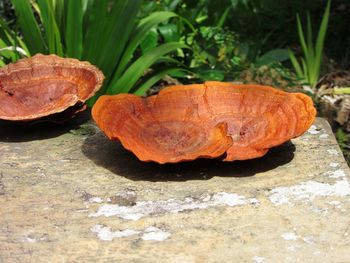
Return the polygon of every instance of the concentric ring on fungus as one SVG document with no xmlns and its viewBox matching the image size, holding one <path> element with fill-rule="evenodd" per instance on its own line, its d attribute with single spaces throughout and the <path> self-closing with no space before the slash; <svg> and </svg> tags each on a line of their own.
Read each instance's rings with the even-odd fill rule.
<svg viewBox="0 0 350 263">
<path fill-rule="evenodd" d="M 258 85 L 238 85 L 220 82 L 206 82 L 201 84 L 174 86 L 163 89 L 158 95 L 144 98 L 129 94 L 122 94 L 111 96 L 101 96 L 92 109 L 93 118 L 102 131 L 112 140 L 120 141 L 125 148 L 131 151 L 142 161 L 152 161 L 160 163 L 173 163 L 192 160 L 198 158 L 214 158 L 225 156 L 224 161 L 245 160 L 264 156 L 268 150 L 304 133 L 314 121 L 316 113 L 312 100 L 308 96 L 301 93 L 288 93 L 271 87 Z"/>
<path fill-rule="evenodd" d="M 104 77 L 102 72 L 94 66 L 89 63 L 69 58 L 62 58 L 55 55 L 46 55 L 38 54 L 30 58 L 21 59 L 19 61 L 0 68 L 0 119 L 4 120 L 19 121 L 29 121 L 34 120 L 51 115 L 63 112 L 70 108 L 69 114 L 79 111 L 84 102 L 95 94 L 97 90 L 101 87 Z"/>
</svg>

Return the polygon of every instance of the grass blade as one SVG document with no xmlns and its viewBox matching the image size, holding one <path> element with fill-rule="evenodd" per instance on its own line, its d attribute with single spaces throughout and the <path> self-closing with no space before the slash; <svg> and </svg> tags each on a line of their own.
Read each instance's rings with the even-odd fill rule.
<svg viewBox="0 0 350 263">
<path fill-rule="evenodd" d="M 130 39 L 132 33 L 135 28 L 135 20 L 139 10 L 141 6 L 142 0 L 131 0 L 129 1 L 124 1 L 125 3 L 121 10 L 121 14 L 116 19 L 113 14 L 111 17 L 111 21 L 108 23 L 112 26 L 108 29 L 109 33 L 105 41 L 105 45 L 100 56 L 100 63 L 98 64 L 104 71 L 106 77 L 110 77 L 115 69 L 116 62 L 120 61 L 123 52 L 129 39 Z M 116 10 L 115 13 L 120 11 Z"/>
<path fill-rule="evenodd" d="M 313 33 L 312 29 L 311 20 L 309 12 L 307 14 L 307 34 L 306 32 L 307 40 L 307 44 L 308 48 L 313 47 L 313 41 L 312 39 Z"/>
<path fill-rule="evenodd" d="M 159 26 L 158 29 L 164 40 L 164 42 L 169 42 L 180 41 L 180 37 L 181 38 L 179 30 L 179 26 L 174 24 L 164 24 L 166 25 Z"/>
<path fill-rule="evenodd" d="M 18 46 L 23 49 L 26 56 L 30 56 L 30 53 L 27 47 L 20 37 L 8 27 L 5 21 L 0 17 L 0 40 L 4 42 L 3 45 L 3 47 L 10 46 Z M 20 56 L 18 53 L 17 59 L 15 58 L 14 57 L 12 61 L 15 62 Z"/>
<path fill-rule="evenodd" d="M 95 10 L 92 8 L 94 4 L 94 0 L 85 0 L 82 2 L 83 14 L 83 27 L 85 30 L 88 26 L 89 20 L 91 20 L 90 14 Z"/>
<path fill-rule="evenodd" d="M 54 9 L 55 19 L 57 26 L 60 31 L 60 35 L 63 36 L 64 36 L 65 28 L 65 0 L 53 0 L 53 5 Z"/>
<path fill-rule="evenodd" d="M 225 23 L 228 16 L 230 9 L 231 11 L 231 6 L 228 6 L 225 10 L 221 17 L 217 23 L 216 27 L 221 28 L 223 27 Z"/>
<path fill-rule="evenodd" d="M 299 78 L 303 78 L 304 76 L 303 70 L 302 69 L 294 54 L 291 50 L 288 50 L 288 51 L 290 58 L 292 64 L 295 70 L 297 75 Z"/>
<path fill-rule="evenodd" d="M 305 40 L 304 34 L 301 23 L 299 15 L 297 15 L 297 29 L 299 37 L 300 42 L 304 55 L 307 56 L 309 54 L 307 46 Z"/>
<path fill-rule="evenodd" d="M 49 49 L 49 53 L 52 54 L 56 54 L 63 57 L 63 53 L 60 33 L 58 29 L 58 27 L 56 23 L 54 11 L 53 4 L 52 0 L 38 0 L 37 2 L 40 9 L 40 14 L 45 31 Z"/>
<path fill-rule="evenodd" d="M 81 59 L 83 48 L 83 6 L 81 0 L 75 0 L 73 1 L 67 1 L 67 6 L 66 29 L 65 33 L 66 47 L 66 56 Z"/>
<path fill-rule="evenodd" d="M 175 42 L 170 42 L 157 47 L 149 51 L 134 62 L 125 72 L 121 78 L 114 82 L 110 83 L 110 89 L 106 92 L 110 94 L 125 93 L 129 92 L 133 87 L 137 81 L 144 73 L 146 69 L 147 69 L 161 57 L 166 54 L 179 48 L 188 48 L 187 46 L 181 43 Z"/>
<path fill-rule="evenodd" d="M 9 46 L 14 44 L 13 35 L 12 37 L 13 33 L 12 30 L 8 27 L 5 21 L 0 17 L 0 39 Z"/>
<path fill-rule="evenodd" d="M 153 29 L 149 30 L 147 34 L 140 44 L 140 46 L 142 53 L 146 53 L 149 50 L 156 47 L 158 44 L 158 40 L 159 36 L 158 32 L 156 28 L 151 28 Z"/>
<path fill-rule="evenodd" d="M 127 47 L 121 59 L 117 70 L 115 74 L 115 78 L 119 78 L 119 77 L 124 71 L 126 66 L 136 49 L 142 41 L 147 35 L 150 30 L 158 24 L 178 15 L 172 12 L 163 11 L 165 12 L 156 12 L 141 20 L 134 33 L 132 38 Z"/>
<path fill-rule="evenodd" d="M 327 4 L 325 12 L 323 16 L 316 41 L 315 56 L 316 65 L 315 66 L 316 76 L 315 85 L 318 80 L 318 78 L 320 71 L 322 60 L 323 49 L 325 40 L 326 33 L 327 31 L 329 18 L 330 12 L 331 1 L 328 1 Z"/>
<path fill-rule="evenodd" d="M 151 76 L 145 81 L 140 86 L 134 93 L 136 95 L 137 95 L 141 96 L 145 94 L 149 88 L 150 88 L 156 83 L 160 80 L 166 75 L 167 75 L 178 72 L 179 71 L 183 71 L 184 69 L 173 67 L 172 68 L 168 68 L 164 70 L 157 72 Z"/>
<path fill-rule="evenodd" d="M 11 0 L 14 6 L 19 25 L 21 29 L 25 43 L 26 43 L 31 54 L 40 53 L 47 53 L 46 45 L 38 25 L 35 19 L 32 11 L 31 6 L 28 0 Z"/>
<path fill-rule="evenodd" d="M 258 58 L 256 62 L 255 61 L 256 66 L 259 66 L 268 65 L 273 63 L 282 62 L 288 59 L 289 58 L 289 54 L 287 50 L 285 49 L 272 49 L 264 54 Z"/>
<path fill-rule="evenodd" d="M 102 38 L 104 37 L 105 31 L 100 29 L 105 29 L 106 19 L 107 16 L 108 0 L 97 0 L 91 4 L 86 6 L 86 11 L 84 20 L 86 19 L 85 26 L 86 30 L 83 45 L 83 59 L 89 61 L 94 64 L 97 64 L 98 56 L 103 46 Z"/>
<path fill-rule="evenodd" d="M 310 85 L 310 79 L 309 68 L 305 60 L 303 59 L 301 59 L 302 67 L 303 67 L 304 77 L 305 81 L 309 83 Z M 306 75 L 306 79 L 305 77 Z"/>
<path fill-rule="evenodd" d="M 113 72 L 114 72 L 123 52 L 133 30 L 135 25 L 135 20 L 141 5 L 142 0 L 107 1 L 101 0 L 94 2 L 92 9 L 103 4 L 106 5 L 101 7 L 106 9 L 102 12 L 98 10 L 94 9 L 90 15 L 98 25 L 94 30 L 89 33 L 88 30 L 84 43 L 84 58 L 92 62 L 101 68 L 108 80 Z M 107 5 L 113 3 L 112 7 Z M 85 54 L 85 50 L 89 51 Z"/>
</svg>

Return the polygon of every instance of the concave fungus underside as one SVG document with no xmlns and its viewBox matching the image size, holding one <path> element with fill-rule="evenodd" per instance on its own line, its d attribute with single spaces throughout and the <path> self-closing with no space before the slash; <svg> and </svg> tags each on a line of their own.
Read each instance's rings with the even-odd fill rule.
<svg viewBox="0 0 350 263">
<path fill-rule="evenodd" d="M 102 84 L 104 78 L 103 73 L 94 66 L 87 62 L 83 62 L 76 59 L 66 58 L 62 58 L 55 55 L 46 55 L 38 54 L 30 58 L 22 59 L 15 63 L 0 68 L 0 119 L 4 120 L 19 121 L 28 121 L 35 120 L 55 114 L 63 112 L 70 108 L 75 110 L 68 110 L 69 114 L 73 114 L 78 111 L 84 106 L 84 102 L 95 94 Z"/>
</svg>

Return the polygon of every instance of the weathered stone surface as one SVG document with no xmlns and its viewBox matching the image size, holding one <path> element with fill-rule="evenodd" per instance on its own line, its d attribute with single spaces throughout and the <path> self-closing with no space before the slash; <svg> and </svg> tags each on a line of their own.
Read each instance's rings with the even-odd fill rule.
<svg viewBox="0 0 350 263">
<path fill-rule="evenodd" d="M 263 158 L 249 161 L 225 163 L 215 160 L 203 160 L 181 164 L 165 165 L 142 163 L 116 143 L 109 141 L 90 123 L 85 124 L 79 129 L 69 131 L 74 125 L 58 128 L 54 126 L 23 127 L 0 124 L 0 262 L 350 262 L 350 190 L 349 171 L 327 123 L 319 118 L 314 126 L 301 137 L 273 150 Z"/>
</svg>

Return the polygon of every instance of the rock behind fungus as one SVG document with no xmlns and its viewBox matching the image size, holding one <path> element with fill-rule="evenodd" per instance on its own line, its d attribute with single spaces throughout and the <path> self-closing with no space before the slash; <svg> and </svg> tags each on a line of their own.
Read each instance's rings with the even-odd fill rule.
<svg viewBox="0 0 350 263">
<path fill-rule="evenodd" d="M 60 113 L 67 118 L 77 112 L 84 108 L 84 102 L 94 95 L 101 86 L 104 78 L 103 73 L 94 66 L 87 62 L 83 62 L 76 59 L 66 58 L 62 58 L 55 55 L 46 55 L 38 54 L 30 58 L 22 59 L 15 63 L 0 68 L 0 119 L 14 121 L 30 121 L 44 118 L 48 120 L 48 116 L 56 116 Z"/>
<path fill-rule="evenodd" d="M 131 150 L 141 161 L 152 161 L 160 163 L 173 163 L 192 160 L 198 158 L 215 158 L 223 156 L 225 161 L 242 160 L 260 157 L 266 154 L 268 150 L 304 133 L 313 123 L 316 113 L 312 100 L 306 95 L 299 93 L 287 93 L 271 87 L 258 85 L 237 85 L 219 82 L 207 82 L 202 84 L 175 86 L 164 89 L 158 94 L 144 99 L 130 94 L 124 94 L 100 97 L 92 109 L 92 115 L 97 124 L 111 140 L 119 140 L 125 148 Z"/>
</svg>

